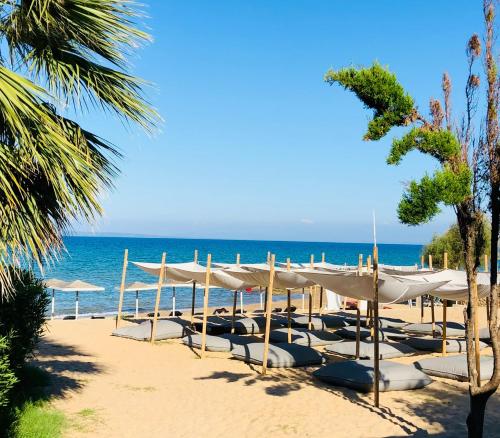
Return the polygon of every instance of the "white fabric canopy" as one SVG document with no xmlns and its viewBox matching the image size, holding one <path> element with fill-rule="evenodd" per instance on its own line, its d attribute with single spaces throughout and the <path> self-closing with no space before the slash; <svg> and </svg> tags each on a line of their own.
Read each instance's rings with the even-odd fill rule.
<svg viewBox="0 0 500 438">
<path fill-rule="evenodd" d="M 54 285 L 49 287 L 59 291 L 66 292 L 94 292 L 105 291 L 104 287 L 97 286 L 80 280 L 75 280 L 68 282 L 62 282 L 58 286 Z"/>
<path fill-rule="evenodd" d="M 467 279 L 465 271 L 461 271 L 449 269 L 438 271 L 427 271 L 420 273 L 416 273 L 413 275 L 399 275 L 394 277 L 422 281 L 430 282 L 443 281 L 447 281 L 444 285 L 431 291 L 430 295 L 436 296 L 443 299 L 462 301 L 468 300 L 468 288 Z M 477 273 L 478 291 L 478 297 L 483 298 L 489 295 L 490 289 L 490 278 L 488 273 Z"/>
<path fill-rule="evenodd" d="M 360 276 L 355 272 L 331 272 L 314 270 L 315 269 L 301 269 L 294 271 L 318 284 L 341 295 L 360 300 L 373 300 L 373 275 L 364 275 Z M 447 281 L 434 282 L 420 281 L 415 280 L 404 277 L 397 278 L 381 272 L 379 275 L 379 302 L 384 304 L 395 303 L 409 300 L 428 293 L 444 285 Z"/>
<path fill-rule="evenodd" d="M 176 281 L 183 282 L 188 282 L 194 279 L 181 273 L 178 269 L 184 269 L 189 271 L 191 269 L 195 269 L 196 266 L 201 266 L 196 263 L 192 262 L 188 262 L 184 263 L 173 263 L 165 264 L 164 278 Z M 158 277 L 160 272 L 161 267 L 161 263 L 135 262 L 131 262 L 136 266 L 142 270 L 150 274 Z"/>
</svg>

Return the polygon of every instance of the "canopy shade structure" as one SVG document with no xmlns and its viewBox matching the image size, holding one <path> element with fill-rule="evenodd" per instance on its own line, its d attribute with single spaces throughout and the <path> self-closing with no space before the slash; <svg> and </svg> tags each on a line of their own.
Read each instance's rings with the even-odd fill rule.
<svg viewBox="0 0 500 438">
<path fill-rule="evenodd" d="M 79 303 L 79 292 L 100 292 L 105 290 L 104 287 L 97 286 L 90 283 L 79 280 L 76 280 L 68 282 L 56 279 L 50 279 L 45 282 L 47 287 L 52 289 L 52 317 L 53 319 L 55 308 L 55 302 L 54 289 L 63 292 L 75 292 L 75 319 L 78 319 Z"/>
<path fill-rule="evenodd" d="M 305 277 L 311 281 L 319 285 L 340 295 L 360 300 L 367 300 L 371 301 L 374 299 L 373 284 L 373 275 L 365 275 L 359 276 L 357 272 L 334 272 L 320 271 L 312 269 L 300 269 L 294 271 Z M 381 272 L 379 276 L 378 284 L 379 288 L 379 302 L 385 304 L 395 303 L 409 300 L 428 293 L 446 284 L 448 281 L 438 281 L 432 282 L 410 279 L 406 276 L 402 277 L 394 277 Z"/>
<path fill-rule="evenodd" d="M 394 277 L 417 281 L 434 282 L 440 282 L 444 280 L 445 284 L 429 292 L 429 294 L 447 300 L 464 301 L 468 301 L 468 288 L 466 272 L 450 269 L 445 269 L 440 271 L 425 271 L 411 275 L 395 275 Z M 477 273 L 478 293 L 478 298 L 484 298 L 488 296 L 490 291 L 490 278 L 488 273 Z"/>
<path fill-rule="evenodd" d="M 252 283 L 256 286 L 268 287 L 270 279 L 270 266 L 267 264 L 245 264 L 238 267 L 231 268 L 224 271 L 230 275 L 248 283 Z M 306 287 L 313 286 L 315 283 L 293 271 L 289 271 L 283 268 L 276 267 L 274 271 L 274 283 L 273 287 L 276 289 L 298 289 Z"/>
</svg>

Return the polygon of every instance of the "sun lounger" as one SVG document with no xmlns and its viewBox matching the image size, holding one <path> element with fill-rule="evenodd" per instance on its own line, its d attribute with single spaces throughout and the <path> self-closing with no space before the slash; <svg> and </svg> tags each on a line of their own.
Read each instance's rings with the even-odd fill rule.
<svg viewBox="0 0 500 438">
<path fill-rule="evenodd" d="M 259 338 L 252 336 L 244 336 L 233 334 L 225 334 L 218 336 L 206 335 L 206 350 L 214 352 L 229 352 L 238 345 L 245 345 L 252 343 L 259 342 Z M 182 342 L 186 345 L 193 348 L 201 349 L 202 339 L 202 334 L 189 334 L 182 339 Z"/>
<path fill-rule="evenodd" d="M 347 326 L 347 323 L 344 317 L 335 315 L 322 315 L 320 316 L 313 316 L 311 319 L 311 329 L 316 330 L 322 330 L 343 327 Z M 307 328 L 308 326 L 309 319 L 308 315 L 304 315 L 293 318 L 292 324 L 294 327 L 298 327 Z"/>
<path fill-rule="evenodd" d="M 379 329 L 379 340 L 401 340 L 405 339 L 409 336 L 397 329 L 388 328 L 384 329 Z M 338 330 L 337 329 L 335 333 L 340 336 L 347 339 L 356 339 L 356 327 L 352 326 L 348 326 L 350 327 L 345 327 Z M 360 340 L 368 340 L 371 336 L 371 329 L 360 327 Z"/>
<path fill-rule="evenodd" d="M 341 342 L 342 338 L 333 333 L 325 331 L 317 330 L 308 331 L 307 329 L 301 328 L 296 328 L 291 330 L 291 335 L 292 343 L 300 345 L 305 345 L 311 347 L 328 345 Z M 282 328 L 280 329 L 272 330 L 270 333 L 270 341 L 276 343 L 287 343 L 288 339 L 288 328 Z"/>
<path fill-rule="evenodd" d="M 464 354 L 450 356 L 429 358 L 418 361 L 414 364 L 418 369 L 429 375 L 463 381 L 468 381 L 467 356 Z M 492 377 L 494 361 L 492 356 L 481 356 L 480 361 L 480 372 L 482 380 L 488 380 Z"/>
<path fill-rule="evenodd" d="M 381 342 L 379 345 L 379 359 L 387 359 L 413 355 L 417 352 L 410 346 L 400 343 L 392 342 L 394 343 Z M 348 341 L 337 344 L 326 346 L 325 351 L 345 357 L 351 358 L 356 356 L 356 342 L 351 341 Z M 374 359 L 374 342 L 365 342 L 360 342 L 359 355 L 360 359 Z"/>
<path fill-rule="evenodd" d="M 324 360 L 323 356 L 317 351 L 310 347 L 293 344 L 270 344 L 269 348 L 267 364 L 268 367 L 277 367 L 281 368 L 309 366 L 322 364 Z M 261 365 L 263 364 L 264 343 L 252 343 L 247 345 L 240 345 L 235 347 L 231 353 L 234 358 L 249 363 Z"/>
<path fill-rule="evenodd" d="M 157 320 L 157 326 L 155 340 L 162 340 L 176 338 L 181 338 L 192 332 L 185 321 L 179 319 L 175 320 L 172 319 L 168 320 Z M 138 324 L 130 325 L 125 327 L 121 327 L 113 331 L 112 335 L 142 341 L 151 339 L 152 323 L 151 319 Z"/>
<path fill-rule="evenodd" d="M 432 323 L 416 323 L 412 324 L 409 324 L 403 327 L 404 331 L 414 334 L 423 335 L 432 335 Z M 450 337 L 465 337 L 465 328 L 463 324 L 454 322 L 448 322 L 446 325 L 446 335 Z M 434 332 L 436 335 L 441 336 L 443 328 L 441 322 L 436 322 Z"/>
<path fill-rule="evenodd" d="M 406 340 L 402 342 L 418 350 L 432 352 L 442 352 L 442 339 L 438 338 L 424 337 L 411 337 Z M 446 339 L 446 351 L 449 353 L 457 353 L 466 351 L 466 343 L 465 339 Z M 480 341 L 480 348 L 482 349 L 488 346 L 484 343 Z"/>
<path fill-rule="evenodd" d="M 373 360 L 349 360 L 329 364 L 320 368 L 313 373 L 314 377 L 322 381 L 332 385 L 350 388 L 362 392 L 369 392 L 373 391 L 374 376 Z M 424 387 L 432 382 L 431 378 L 413 366 L 386 361 L 380 361 L 380 370 L 379 391 L 392 391 L 416 389 Z"/>
<path fill-rule="evenodd" d="M 254 317 L 243 318 L 236 321 L 234 325 L 235 333 L 244 334 L 254 334 L 263 333 L 265 329 L 266 319 L 264 316 L 256 316 Z M 273 319 L 271 319 L 270 323 L 271 329 L 276 328 L 282 327 L 281 323 Z"/>
</svg>

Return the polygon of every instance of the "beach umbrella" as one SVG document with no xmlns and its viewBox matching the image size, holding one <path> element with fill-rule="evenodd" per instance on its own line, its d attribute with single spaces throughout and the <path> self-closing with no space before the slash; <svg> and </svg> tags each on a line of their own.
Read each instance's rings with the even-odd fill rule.
<svg viewBox="0 0 500 438">
<path fill-rule="evenodd" d="M 51 304 L 51 319 L 53 319 L 55 314 L 55 290 L 59 287 L 64 287 L 66 284 L 66 282 L 62 280 L 54 278 L 45 281 L 45 286 L 50 289 L 52 289 Z"/>
<path fill-rule="evenodd" d="M 139 298 L 139 291 L 149 291 L 156 290 L 158 284 L 150 284 L 142 282 L 136 281 L 125 285 L 124 292 L 135 292 L 135 317 L 138 318 Z"/>
<path fill-rule="evenodd" d="M 60 284 L 53 287 L 53 289 L 63 292 L 75 292 L 75 319 L 78 319 L 79 307 L 79 292 L 100 292 L 105 290 L 104 287 L 97 286 L 90 283 L 79 280 L 72 280 L 74 281 L 65 282 Z M 56 282 L 51 284 L 57 284 Z"/>
</svg>

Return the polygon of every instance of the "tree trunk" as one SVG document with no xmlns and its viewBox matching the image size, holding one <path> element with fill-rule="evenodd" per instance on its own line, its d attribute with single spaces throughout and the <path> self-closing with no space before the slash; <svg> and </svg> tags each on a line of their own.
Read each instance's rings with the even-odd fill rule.
<svg viewBox="0 0 500 438">
<path fill-rule="evenodd" d="M 467 421 L 468 435 L 469 438 L 480 438 L 483 436 L 484 422 L 485 412 L 487 403 L 489 398 L 496 391 L 492 390 L 494 391 L 483 392 L 475 394 L 470 393 L 470 411 L 467 417 Z"/>
</svg>

